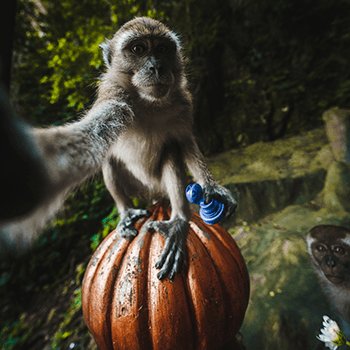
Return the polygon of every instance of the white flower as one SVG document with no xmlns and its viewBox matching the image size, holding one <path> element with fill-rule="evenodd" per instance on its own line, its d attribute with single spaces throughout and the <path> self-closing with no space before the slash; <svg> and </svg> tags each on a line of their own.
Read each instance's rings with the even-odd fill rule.
<svg viewBox="0 0 350 350">
<path fill-rule="evenodd" d="M 336 350 L 338 347 L 343 345 L 347 343 L 346 339 L 343 333 L 340 329 L 338 325 L 335 321 L 331 319 L 327 316 L 323 316 L 323 324 L 324 328 L 320 330 L 322 334 L 316 337 L 325 343 L 325 346 L 330 348 L 332 350 Z"/>
</svg>

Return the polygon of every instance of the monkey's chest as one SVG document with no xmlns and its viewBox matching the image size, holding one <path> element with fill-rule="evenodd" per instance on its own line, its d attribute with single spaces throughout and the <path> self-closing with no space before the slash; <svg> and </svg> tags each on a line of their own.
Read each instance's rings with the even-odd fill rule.
<svg viewBox="0 0 350 350">
<path fill-rule="evenodd" d="M 144 134 L 130 131 L 122 134 L 113 148 L 113 154 L 117 160 L 122 162 L 129 171 L 137 178 L 143 182 L 152 180 L 159 177 L 159 169 L 162 158 L 165 140 L 161 135 L 155 133 L 151 134 Z"/>
</svg>

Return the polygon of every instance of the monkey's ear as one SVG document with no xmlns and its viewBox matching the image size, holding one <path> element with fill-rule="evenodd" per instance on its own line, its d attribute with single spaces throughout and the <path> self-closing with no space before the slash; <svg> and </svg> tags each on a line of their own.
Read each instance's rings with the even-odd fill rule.
<svg viewBox="0 0 350 350">
<path fill-rule="evenodd" d="M 110 44 L 110 40 L 106 39 L 106 41 L 100 44 L 99 47 L 102 49 L 103 59 L 107 67 L 107 69 L 109 69 L 111 65 L 112 57 L 112 50 Z"/>
</svg>

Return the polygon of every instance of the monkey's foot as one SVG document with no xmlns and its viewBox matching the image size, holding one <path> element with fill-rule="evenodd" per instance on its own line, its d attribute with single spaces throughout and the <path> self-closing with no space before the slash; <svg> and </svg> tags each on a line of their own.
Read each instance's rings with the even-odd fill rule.
<svg viewBox="0 0 350 350">
<path fill-rule="evenodd" d="M 163 250 L 155 267 L 161 271 L 157 275 L 158 279 L 161 279 L 168 275 L 171 282 L 177 273 L 180 273 L 185 264 L 185 257 L 186 241 L 189 228 L 189 224 L 188 221 L 178 217 L 168 221 L 151 221 L 148 223 L 148 227 L 153 229 L 161 234 L 165 239 L 165 244 Z"/>
<path fill-rule="evenodd" d="M 120 214 L 120 220 L 117 226 L 117 230 L 121 235 L 123 237 L 126 239 L 131 240 L 135 237 L 137 236 L 138 232 L 135 228 L 134 226 L 136 221 L 141 218 L 150 216 L 150 214 L 147 210 L 141 209 L 129 209 Z"/>
<path fill-rule="evenodd" d="M 203 195 L 205 199 L 205 203 L 209 203 L 212 199 L 215 199 L 220 202 L 224 203 L 225 207 L 225 217 L 229 217 L 230 216 L 234 213 L 237 206 L 237 202 L 235 200 L 232 196 L 230 191 L 224 187 L 216 183 L 206 183 L 203 187 Z"/>
</svg>

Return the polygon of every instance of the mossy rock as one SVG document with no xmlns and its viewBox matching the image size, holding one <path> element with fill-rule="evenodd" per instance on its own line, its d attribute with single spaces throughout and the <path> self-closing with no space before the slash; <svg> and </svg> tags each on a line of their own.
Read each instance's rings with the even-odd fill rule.
<svg viewBox="0 0 350 350">
<path fill-rule="evenodd" d="M 317 171 L 303 176 L 283 178 L 282 179 L 230 184 L 225 186 L 233 193 L 239 204 L 235 214 L 229 221 L 229 225 L 241 221 L 254 222 L 272 213 L 278 212 L 287 206 L 304 204 L 311 201 L 323 188 L 327 172 L 323 168 Z"/>
<path fill-rule="evenodd" d="M 323 200 L 325 204 L 328 209 L 334 211 L 341 210 L 350 211 L 350 165 L 340 161 L 337 161 L 332 164 L 328 170 L 324 188 L 323 191 Z"/>
<path fill-rule="evenodd" d="M 290 205 L 300 205 L 311 201 L 323 189 L 328 168 L 335 160 L 333 153 L 328 141 L 324 127 L 287 139 L 266 143 L 259 142 L 244 149 L 232 150 L 208 159 L 209 166 L 214 176 L 220 183 L 229 188 L 238 202 L 236 214 L 223 226 L 228 227 L 242 221 L 251 222 L 257 221 L 267 215 L 277 212 Z"/>
<path fill-rule="evenodd" d="M 297 136 L 272 142 L 260 142 L 249 146 L 243 149 L 234 149 L 212 157 L 208 158 L 208 164 L 215 178 L 222 184 L 255 182 L 269 180 L 277 180 L 289 177 L 299 177 L 309 173 L 315 172 L 321 169 L 326 169 L 335 159 L 330 147 L 325 130 L 323 127 L 302 134 Z"/>
<path fill-rule="evenodd" d="M 339 161 L 345 161 L 346 163 L 350 163 L 350 110 L 333 108 L 324 112 L 323 116 L 326 126 L 326 130 L 328 138 L 332 147 L 335 158 Z"/>
<path fill-rule="evenodd" d="M 229 231 L 236 239 L 246 261 L 251 280 L 251 298 L 242 328 L 242 332 L 248 349 L 277 350 L 313 349 L 320 343 L 316 338 L 322 325 L 322 316 L 326 314 L 332 316 L 329 305 L 316 276 L 309 264 L 309 259 L 306 247 L 305 236 L 312 227 L 322 224 L 330 224 L 350 227 L 350 213 L 343 211 L 331 212 L 326 208 L 322 208 L 312 203 L 307 205 L 290 206 L 276 214 L 265 218 L 254 225 L 232 227 Z"/>
</svg>

